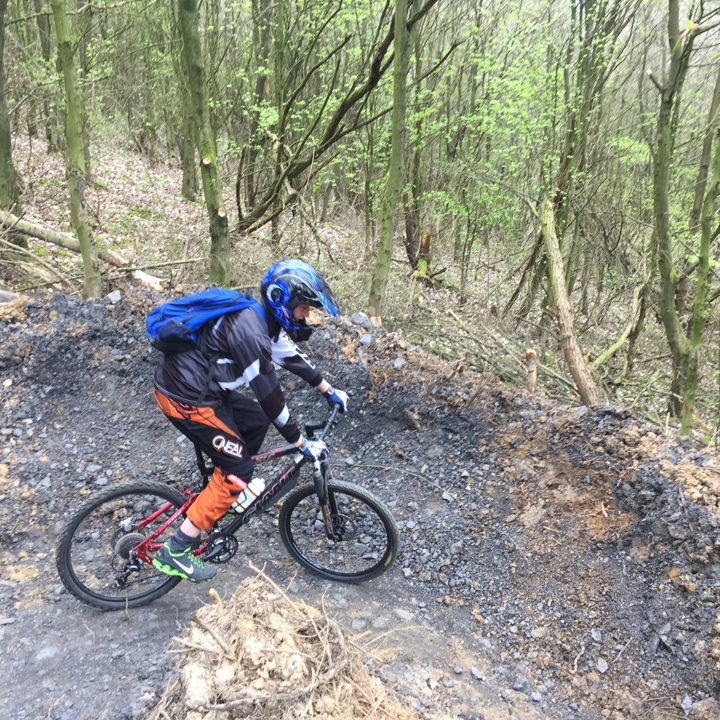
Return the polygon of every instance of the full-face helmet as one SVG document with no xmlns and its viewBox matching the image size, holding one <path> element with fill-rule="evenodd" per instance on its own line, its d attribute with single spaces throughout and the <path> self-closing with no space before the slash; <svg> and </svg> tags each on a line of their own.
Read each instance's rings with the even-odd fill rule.
<svg viewBox="0 0 720 720">
<path fill-rule="evenodd" d="M 261 284 L 261 295 L 268 309 L 281 326 L 292 335 L 299 332 L 303 333 L 308 329 L 304 319 L 298 321 L 292 313 L 299 304 L 306 304 L 315 308 L 323 308 L 333 317 L 340 315 L 340 310 L 323 275 L 305 261 L 292 259 L 283 259 L 272 265 L 265 274 Z"/>
</svg>

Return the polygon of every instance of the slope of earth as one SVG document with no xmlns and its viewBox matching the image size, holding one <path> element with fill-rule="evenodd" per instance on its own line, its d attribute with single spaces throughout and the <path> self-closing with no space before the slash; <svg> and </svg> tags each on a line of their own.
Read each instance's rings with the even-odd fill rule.
<svg viewBox="0 0 720 720">
<path fill-rule="evenodd" d="M 382 680 L 420 714 L 485 719 L 508 716 L 555 719 L 720 717 L 717 700 L 720 651 L 720 543 L 718 536 L 720 477 L 717 455 L 701 452 L 618 408 L 568 408 L 546 402 L 418 352 L 398 336 L 365 327 L 361 316 L 329 322 L 309 340 L 308 351 L 336 385 L 351 393 L 351 410 L 338 430 L 333 475 L 369 487 L 391 505 L 401 528 L 404 546 L 396 565 L 380 579 L 359 587 L 336 586 L 299 571 L 282 549 L 270 513 L 243 531 L 239 556 L 222 569 L 214 588 L 228 598 L 253 562 L 295 597 L 329 609 L 343 625 L 379 648 L 376 669 Z M 81 499 L 123 479 L 151 479 L 180 484 L 192 471 L 192 451 L 157 411 L 149 393 L 153 357 L 144 340 L 143 315 L 158 299 L 130 288 L 118 303 L 37 297 L 0 305 L 2 406 L 0 472 L 0 639 L 0 672 L 12 681 L 3 683 L 0 699 L 6 717 L 76 720 L 145 718 L 175 673 L 174 636 L 182 634 L 199 605 L 207 601 L 207 587 L 183 585 L 145 609 L 109 614 L 82 605 L 65 591 L 55 573 L 53 552 L 59 531 Z M 325 409 L 315 394 L 291 377 L 283 377 L 290 404 L 301 419 L 315 420 Z"/>
</svg>

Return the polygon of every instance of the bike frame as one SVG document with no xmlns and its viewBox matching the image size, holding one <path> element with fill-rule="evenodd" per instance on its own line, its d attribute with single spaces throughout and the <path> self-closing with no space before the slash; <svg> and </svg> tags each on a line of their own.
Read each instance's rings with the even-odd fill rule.
<svg viewBox="0 0 720 720">
<path fill-rule="evenodd" d="M 288 444 L 252 455 L 253 464 L 259 464 L 289 455 L 294 454 L 293 461 L 276 476 L 250 506 L 236 516 L 223 529 L 223 535 L 232 535 L 265 509 L 273 504 L 295 487 L 300 470 L 305 464 L 311 461 L 293 445 Z M 182 492 L 187 496 L 186 501 L 170 515 L 153 534 L 141 541 L 130 553 L 131 557 L 152 565 L 152 556 L 162 545 L 156 540 L 166 529 L 188 510 L 199 494 L 193 487 Z M 329 538 L 334 536 L 330 515 L 337 510 L 328 508 L 327 480 L 329 465 L 329 460 L 313 462 L 313 478 Z M 326 441 L 329 446 L 340 409 L 335 405 L 325 423 L 305 426 L 307 437 L 312 438 L 317 430 L 321 430 L 318 438 Z M 198 468 L 202 477 L 202 486 L 205 487 L 213 474 L 214 468 L 206 464 L 201 450 L 196 444 L 195 449 Z M 144 528 L 174 506 L 169 502 L 138 523 L 138 527 Z M 201 555 L 206 551 L 208 535 L 200 545 L 192 551 L 196 555 Z"/>
</svg>

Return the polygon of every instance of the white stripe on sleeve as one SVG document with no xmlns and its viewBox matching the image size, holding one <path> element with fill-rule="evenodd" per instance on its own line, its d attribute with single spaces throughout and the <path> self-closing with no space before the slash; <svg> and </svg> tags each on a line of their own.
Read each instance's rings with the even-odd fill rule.
<svg viewBox="0 0 720 720">
<path fill-rule="evenodd" d="M 243 378 L 245 382 L 249 385 L 260 373 L 260 359 L 256 359 L 251 365 L 246 368 L 243 374 Z"/>
<path fill-rule="evenodd" d="M 272 422 L 276 427 L 280 428 L 285 426 L 290 418 L 290 413 L 286 404 L 283 409 L 276 419 Z"/>
</svg>

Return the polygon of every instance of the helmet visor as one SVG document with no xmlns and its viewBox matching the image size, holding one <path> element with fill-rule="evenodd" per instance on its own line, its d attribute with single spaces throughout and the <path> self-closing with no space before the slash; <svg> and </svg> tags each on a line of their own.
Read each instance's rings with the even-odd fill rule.
<svg viewBox="0 0 720 720">
<path fill-rule="evenodd" d="M 317 309 L 324 308 L 331 316 L 336 317 L 342 313 L 328 285 L 323 276 L 318 273 L 313 275 L 314 287 L 303 283 L 297 283 L 293 285 L 290 306 L 292 310 L 300 304 L 306 304 Z"/>
</svg>

